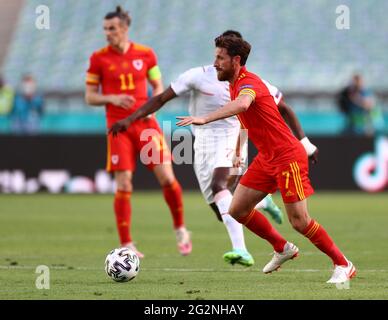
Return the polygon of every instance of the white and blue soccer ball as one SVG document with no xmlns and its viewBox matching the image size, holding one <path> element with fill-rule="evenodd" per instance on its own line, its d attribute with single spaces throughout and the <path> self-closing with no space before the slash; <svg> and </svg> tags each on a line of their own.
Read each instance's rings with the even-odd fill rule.
<svg viewBox="0 0 388 320">
<path fill-rule="evenodd" d="M 140 262 L 138 257 L 135 252 L 127 248 L 123 247 L 112 250 L 107 256 L 105 262 L 105 270 L 108 276 L 112 278 L 115 282 L 126 282 L 134 279 L 137 275 L 139 271 L 140 266 Z"/>
</svg>

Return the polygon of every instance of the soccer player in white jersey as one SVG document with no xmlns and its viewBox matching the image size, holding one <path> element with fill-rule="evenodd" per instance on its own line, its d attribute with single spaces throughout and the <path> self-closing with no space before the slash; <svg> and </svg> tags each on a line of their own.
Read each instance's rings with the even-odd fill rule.
<svg viewBox="0 0 388 320">
<path fill-rule="evenodd" d="M 232 194 L 228 188 L 228 181 L 234 180 L 238 181 L 247 166 L 247 143 L 242 143 L 242 148 L 240 154 L 242 164 L 239 170 L 239 175 L 231 179 L 231 169 L 234 165 L 235 150 L 240 130 L 240 124 L 236 116 L 228 119 L 223 119 L 210 124 L 199 127 L 192 126 L 192 131 L 195 137 L 194 148 L 194 169 L 204 198 L 225 225 L 232 243 L 233 250 L 227 252 L 223 255 L 224 260 L 232 264 L 236 263 L 248 266 L 253 265 L 254 261 L 251 255 L 246 249 L 242 225 L 235 220 L 227 213 L 232 199 Z M 229 86 L 227 82 L 222 82 L 217 79 L 217 73 L 214 67 L 210 65 L 190 69 L 182 74 L 161 94 L 152 98 L 134 113 L 128 117 L 114 124 L 109 131 L 114 135 L 125 130 L 135 121 L 148 115 L 158 110 L 167 102 L 185 93 L 190 92 L 189 114 L 196 116 L 201 116 L 213 111 L 230 101 Z M 294 132 L 300 132 L 296 136 L 304 134 L 298 121 L 290 108 L 282 102 L 282 93 L 275 87 L 267 83 L 269 89 L 276 103 L 280 105 L 279 110 L 287 118 L 297 120 L 291 121 L 290 126 Z M 255 207 L 258 209 L 262 209 L 270 214 L 277 223 L 281 223 L 283 219 L 283 214 L 269 195 Z M 226 36 L 229 32 L 236 33 L 236 31 L 225 31 Z"/>
</svg>

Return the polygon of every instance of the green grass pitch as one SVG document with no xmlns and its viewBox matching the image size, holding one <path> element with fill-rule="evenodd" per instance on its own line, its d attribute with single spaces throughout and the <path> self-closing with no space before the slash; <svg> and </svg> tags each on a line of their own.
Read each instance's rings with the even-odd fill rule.
<svg viewBox="0 0 388 320">
<path fill-rule="evenodd" d="M 293 231 L 288 222 L 277 228 L 286 238 L 300 247 L 300 257 L 285 264 L 280 271 L 269 275 L 262 274 L 261 270 L 271 257 L 271 246 L 245 229 L 247 246 L 257 262 L 250 268 L 227 265 L 222 259 L 223 253 L 231 248 L 224 225 L 217 221 L 199 193 L 184 193 L 187 226 L 193 233 L 193 253 L 185 258 L 178 254 L 169 212 L 160 192 L 134 192 L 132 199 L 133 217 L 133 236 L 139 248 L 147 257 L 141 261 L 141 269 L 137 278 L 127 283 L 115 283 L 104 273 L 104 261 L 107 253 L 118 245 L 112 206 L 112 195 L 0 195 L 0 299 L 263 299 L 388 299 L 388 197 L 386 193 L 373 195 L 362 193 L 318 193 L 309 199 L 310 214 L 323 225 L 339 246 L 358 269 L 358 276 L 351 281 L 349 289 L 340 290 L 326 283 L 331 274 L 332 266 L 330 261 L 302 236 Z M 38 265 L 47 265 L 50 269 L 50 289 L 36 289 L 35 282 L 38 276 L 35 272 Z M 280 203 L 279 195 L 274 195 L 275 202 Z"/>
</svg>

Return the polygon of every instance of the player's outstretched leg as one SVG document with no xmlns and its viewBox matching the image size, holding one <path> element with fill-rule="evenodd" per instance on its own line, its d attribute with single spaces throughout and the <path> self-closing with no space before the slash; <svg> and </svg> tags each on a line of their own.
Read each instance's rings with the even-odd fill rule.
<svg viewBox="0 0 388 320">
<path fill-rule="evenodd" d="M 238 220 L 249 229 L 262 238 L 268 241 L 272 245 L 274 249 L 274 253 L 273 257 L 269 263 L 267 263 L 263 269 L 263 273 L 270 273 L 279 269 L 283 263 L 298 256 L 299 249 L 295 245 L 291 243 L 286 241 L 270 223 L 266 217 L 258 211 L 254 209 L 250 214 Z"/>
<path fill-rule="evenodd" d="M 258 211 L 252 208 L 267 195 L 260 191 L 249 188 L 240 184 L 239 184 L 234 194 L 233 200 L 229 212 L 234 218 L 257 235 L 266 240 L 273 246 L 275 253 L 271 261 L 265 266 L 263 270 L 265 273 L 269 273 L 278 269 L 285 262 L 297 256 L 299 249 L 294 245 L 286 241 L 276 229 L 271 224 L 265 216 Z"/>
<path fill-rule="evenodd" d="M 240 264 L 248 267 L 254 265 L 254 260 L 251 254 L 247 250 L 244 237 L 243 226 L 232 217 L 228 213 L 233 197 L 231 192 L 227 187 L 230 176 L 230 167 L 217 167 L 213 170 L 212 179 L 210 185 L 216 208 L 212 209 L 217 210 L 226 228 L 232 244 L 232 250 L 225 253 L 223 256 L 224 261 L 231 264 Z"/>
<path fill-rule="evenodd" d="M 301 233 L 306 237 L 320 250 L 331 258 L 333 262 L 334 266 L 334 270 L 331 278 L 326 282 L 331 283 L 342 283 L 348 281 L 356 275 L 356 269 L 351 261 L 347 260 L 346 258 L 331 238 L 323 227 L 316 221 L 311 219 L 310 223 L 308 225 Z"/>
<path fill-rule="evenodd" d="M 282 211 L 281 210 L 272 199 L 271 195 L 267 195 L 266 197 L 255 206 L 255 209 L 259 211 L 261 209 L 270 215 L 273 220 L 278 224 L 282 224 L 284 220 L 284 216 Z"/>
<path fill-rule="evenodd" d="M 319 223 L 312 219 L 310 217 L 307 211 L 307 202 L 305 198 L 304 200 L 294 203 L 285 204 L 288 216 L 291 223 L 295 230 L 299 232 L 309 239 L 317 248 L 332 259 L 334 266 L 334 271 L 332 276 L 327 283 L 342 283 L 353 278 L 356 274 L 356 269 L 351 261 L 347 260 L 346 258 L 325 230 Z"/>
<path fill-rule="evenodd" d="M 245 243 L 244 235 L 243 230 L 243 226 L 232 217 L 228 213 L 229 208 L 233 197 L 229 190 L 225 189 L 216 194 L 214 197 L 215 202 L 218 209 L 221 214 L 222 221 L 224 223 L 231 241 L 233 249 L 227 252 L 223 255 L 223 259 L 227 262 L 231 264 L 240 264 L 246 266 L 251 266 L 254 264 L 254 260 L 251 254 L 247 250 Z"/>
</svg>

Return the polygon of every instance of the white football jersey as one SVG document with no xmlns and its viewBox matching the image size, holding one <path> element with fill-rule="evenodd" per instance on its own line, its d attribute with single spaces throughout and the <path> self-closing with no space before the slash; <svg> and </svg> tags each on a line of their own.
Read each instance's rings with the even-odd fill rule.
<svg viewBox="0 0 388 320">
<path fill-rule="evenodd" d="M 218 81 L 217 74 L 215 67 L 211 65 L 193 68 L 181 74 L 175 81 L 171 83 L 171 87 L 178 96 L 190 91 L 189 114 L 192 116 L 204 116 L 218 109 L 230 101 L 229 82 L 225 81 Z M 203 129 L 223 128 L 223 129 L 240 127 L 240 124 L 236 116 L 219 120 L 207 124 L 200 127 Z M 282 97 L 282 93 L 274 86 L 263 80 L 274 99 L 276 104 L 278 104 Z M 194 135 L 196 126 L 192 126 Z"/>
<path fill-rule="evenodd" d="M 267 81 L 263 79 L 262 80 L 264 84 L 265 84 L 269 91 L 272 97 L 273 97 L 276 104 L 277 105 L 278 105 L 283 96 L 282 92 L 276 87 L 272 85 Z"/>
<path fill-rule="evenodd" d="M 178 96 L 190 91 L 189 114 L 192 116 L 203 116 L 215 111 L 230 101 L 229 83 L 226 81 L 218 81 L 216 70 L 212 65 L 193 68 L 181 74 L 175 81 L 171 83 L 171 87 Z M 202 126 L 203 129 L 224 128 L 235 128 L 241 126 L 236 116 L 215 121 Z M 193 126 L 193 133 L 195 134 L 195 126 Z"/>
</svg>

